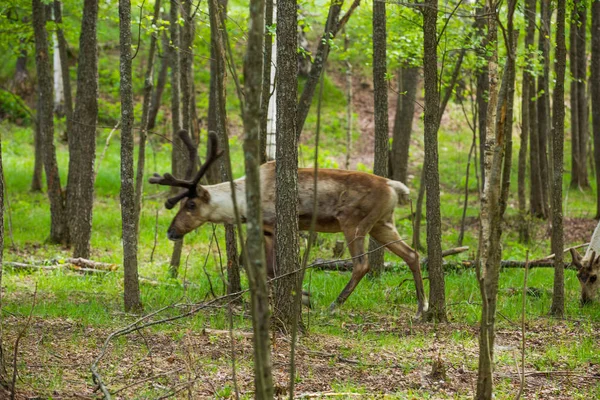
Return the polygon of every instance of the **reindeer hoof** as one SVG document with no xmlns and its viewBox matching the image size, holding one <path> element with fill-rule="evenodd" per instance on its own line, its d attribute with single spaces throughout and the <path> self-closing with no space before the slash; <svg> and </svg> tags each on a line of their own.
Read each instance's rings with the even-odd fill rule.
<svg viewBox="0 0 600 400">
<path fill-rule="evenodd" d="M 332 302 L 328 308 L 329 313 L 332 314 L 336 312 L 339 308 L 338 309 L 338 305 L 335 301 L 333 302 Z"/>
</svg>

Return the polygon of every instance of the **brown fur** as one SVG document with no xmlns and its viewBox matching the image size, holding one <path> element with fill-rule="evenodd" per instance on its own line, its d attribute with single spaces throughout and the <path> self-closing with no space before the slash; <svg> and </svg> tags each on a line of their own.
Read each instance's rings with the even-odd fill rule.
<svg viewBox="0 0 600 400">
<path fill-rule="evenodd" d="M 420 269 L 418 253 L 402 241 L 394 225 L 393 211 L 400 199 L 407 193 L 400 193 L 399 184 L 392 184 L 385 178 L 362 172 L 332 169 L 318 169 L 316 232 L 342 232 L 345 237 L 354 265 L 351 279 L 332 306 L 343 304 L 369 269 L 368 261 L 365 255 L 365 238 L 369 234 L 406 262 L 413 273 L 419 306 L 418 314 L 427 310 L 427 306 Z M 216 198 L 224 199 L 229 186 L 215 185 L 199 188 L 198 193 L 210 193 L 208 197 L 185 199 L 181 208 L 169 228 L 169 238 L 176 239 L 206 222 L 222 223 L 232 222 L 233 217 L 230 204 L 216 204 Z M 275 200 L 275 162 L 261 165 L 261 199 L 265 232 L 273 233 L 276 221 Z M 300 230 L 308 230 L 313 216 L 314 186 L 314 169 L 302 168 L 298 170 L 298 186 L 299 198 L 298 209 Z M 240 198 L 244 196 L 245 181 L 241 179 L 236 181 L 238 186 L 238 203 L 244 218 L 245 200 Z M 267 254 L 273 254 L 274 239 L 267 238 Z"/>
<path fill-rule="evenodd" d="M 593 302 L 597 296 L 598 291 L 600 287 L 600 282 L 598 278 L 600 274 L 600 253 L 597 257 L 594 251 L 582 258 L 575 249 L 570 249 L 574 265 L 575 265 L 578 271 L 577 274 L 581 289 L 581 305 Z"/>
</svg>

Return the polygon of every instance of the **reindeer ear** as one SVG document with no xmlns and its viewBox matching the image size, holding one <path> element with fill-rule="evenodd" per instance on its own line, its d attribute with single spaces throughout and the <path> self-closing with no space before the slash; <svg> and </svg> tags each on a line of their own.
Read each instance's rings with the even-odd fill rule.
<svg viewBox="0 0 600 400">
<path fill-rule="evenodd" d="M 211 197 L 209 192 L 201 185 L 197 183 L 196 188 L 196 192 L 197 196 L 202 202 L 207 203 L 208 203 Z"/>
<path fill-rule="evenodd" d="M 582 267 L 581 261 L 582 259 L 581 255 L 578 253 L 576 249 L 572 248 L 571 247 L 570 252 L 572 257 L 572 261 L 575 266 L 576 266 L 577 270 L 580 270 Z"/>
</svg>

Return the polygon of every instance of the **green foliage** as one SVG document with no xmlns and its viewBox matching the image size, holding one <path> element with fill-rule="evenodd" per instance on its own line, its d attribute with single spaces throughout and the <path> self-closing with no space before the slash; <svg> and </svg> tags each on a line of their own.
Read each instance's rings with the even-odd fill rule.
<svg viewBox="0 0 600 400">
<path fill-rule="evenodd" d="M 0 120 L 4 119 L 17 124 L 27 124 L 31 123 L 31 111 L 20 97 L 7 91 L 0 89 Z"/>
</svg>

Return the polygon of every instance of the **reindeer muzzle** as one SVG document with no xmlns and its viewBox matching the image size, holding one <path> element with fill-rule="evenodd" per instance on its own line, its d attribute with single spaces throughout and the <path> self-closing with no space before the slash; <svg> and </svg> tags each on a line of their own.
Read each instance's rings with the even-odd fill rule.
<svg viewBox="0 0 600 400">
<path fill-rule="evenodd" d="M 184 235 L 183 235 L 176 233 L 174 229 L 170 228 L 169 229 L 167 232 L 167 236 L 169 240 L 173 241 L 177 241 L 182 239 Z"/>
</svg>

